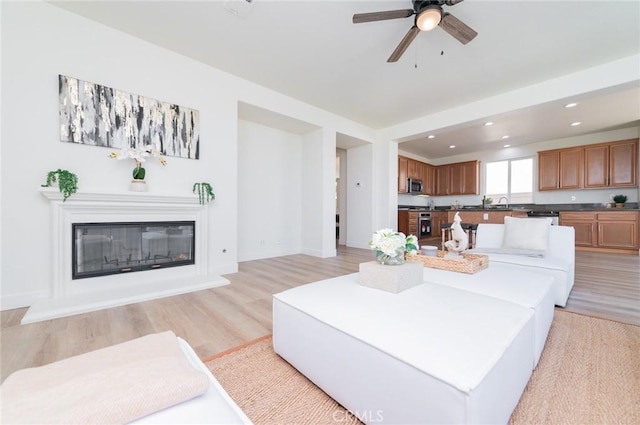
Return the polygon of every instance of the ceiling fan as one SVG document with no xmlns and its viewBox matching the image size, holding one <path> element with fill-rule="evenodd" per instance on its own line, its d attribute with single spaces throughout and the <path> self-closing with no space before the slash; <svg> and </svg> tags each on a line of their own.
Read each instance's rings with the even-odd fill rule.
<svg viewBox="0 0 640 425">
<path fill-rule="evenodd" d="M 415 15 L 414 25 L 409 30 L 386 62 L 397 62 L 402 55 L 418 34 L 422 31 L 429 31 L 438 26 L 442 27 L 444 30 L 463 44 L 466 44 L 477 36 L 477 32 L 449 13 L 443 12 L 442 5 L 452 6 L 464 0 L 412 0 L 413 5 L 413 9 L 392 10 L 386 11 L 356 14 L 353 17 L 353 23 L 360 23 L 377 21 L 410 17 Z"/>
</svg>

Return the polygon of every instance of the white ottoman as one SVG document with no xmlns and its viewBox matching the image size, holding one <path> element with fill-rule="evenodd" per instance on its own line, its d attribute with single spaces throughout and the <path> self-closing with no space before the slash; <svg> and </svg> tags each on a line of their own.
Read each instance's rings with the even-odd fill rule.
<svg viewBox="0 0 640 425">
<path fill-rule="evenodd" d="M 357 284 L 358 273 L 300 286 L 273 296 L 273 332 L 274 350 L 333 398 L 365 422 L 398 424 L 489 423 L 507 423 L 532 373 L 534 346 L 533 310 L 520 305 L 449 287 L 426 283 L 396 294 L 370 288 Z"/>
<path fill-rule="evenodd" d="M 550 274 L 538 273 L 515 266 L 501 263 L 490 263 L 489 267 L 474 274 L 466 274 L 424 267 L 423 272 L 423 281 L 461 289 L 515 303 L 533 310 L 535 331 L 534 340 L 534 369 L 537 364 L 544 348 L 554 315 L 555 300 L 554 279 Z"/>
</svg>

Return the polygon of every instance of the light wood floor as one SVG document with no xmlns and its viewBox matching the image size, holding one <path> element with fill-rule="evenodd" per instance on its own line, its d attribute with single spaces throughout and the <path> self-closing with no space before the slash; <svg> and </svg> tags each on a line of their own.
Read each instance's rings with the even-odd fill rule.
<svg viewBox="0 0 640 425">
<path fill-rule="evenodd" d="M 338 257 L 323 259 L 302 255 L 295 255 L 240 263 L 239 272 L 225 276 L 231 281 L 231 285 L 198 292 L 26 325 L 19 324 L 27 309 L 23 308 L 1 312 L 0 359 L 2 381 L 15 370 L 44 364 L 155 332 L 171 330 L 189 342 L 202 359 L 271 332 L 271 300 L 272 294 L 306 283 L 357 271 L 360 262 L 373 260 L 373 253 L 369 250 L 340 247 Z M 621 255 L 577 252 L 576 281 L 566 310 L 640 325 L 640 257 Z"/>
</svg>

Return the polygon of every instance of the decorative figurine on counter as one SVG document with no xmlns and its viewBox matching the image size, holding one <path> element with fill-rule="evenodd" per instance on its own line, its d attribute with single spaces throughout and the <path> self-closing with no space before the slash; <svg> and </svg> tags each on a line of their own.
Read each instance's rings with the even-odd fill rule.
<svg viewBox="0 0 640 425">
<path fill-rule="evenodd" d="M 468 244 L 468 235 L 463 229 L 461 225 L 461 219 L 458 212 L 456 212 L 453 223 L 451 226 L 452 239 L 444 243 L 445 248 L 451 253 L 458 255 L 463 252 L 467 248 Z"/>
</svg>

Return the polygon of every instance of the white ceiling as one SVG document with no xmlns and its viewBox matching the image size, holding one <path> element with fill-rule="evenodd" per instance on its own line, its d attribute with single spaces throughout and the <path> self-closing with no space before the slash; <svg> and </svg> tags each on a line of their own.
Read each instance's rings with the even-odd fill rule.
<svg viewBox="0 0 640 425">
<path fill-rule="evenodd" d="M 236 16 L 225 9 L 225 1 L 50 1 L 58 6 L 282 93 L 376 129 L 387 127 L 640 53 L 640 4 L 638 0 L 610 1 L 468 0 L 446 9 L 480 34 L 467 45 L 463 45 L 439 28 L 419 35 L 397 63 L 389 64 L 386 60 L 413 23 L 413 17 L 354 25 L 350 20 L 355 13 L 411 8 L 411 0 L 313 1 L 255 0 L 246 17 Z M 637 83 L 597 93 L 586 93 L 578 99 L 579 107 L 564 111 L 561 104 L 547 104 L 488 118 L 497 124 L 486 128 L 476 121 L 436 131 L 436 138 L 426 143 L 425 134 L 414 140 L 403 140 L 399 149 L 427 158 L 436 158 L 453 155 L 449 145 L 456 144 L 456 154 L 500 147 L 506 143 L 516 145 L 638 124 L 640 117 L 640 62 Z M 571 128 L 567 122 L 576 119 L 584 124 Z M 244 111 L 254 117 L 259 112 L 247 107 Z M 231 0 L 243 7 L 245 0 Z M 502 138 L 506 133 L 510 136 L 507 143 Z"/>
</svg>

